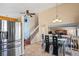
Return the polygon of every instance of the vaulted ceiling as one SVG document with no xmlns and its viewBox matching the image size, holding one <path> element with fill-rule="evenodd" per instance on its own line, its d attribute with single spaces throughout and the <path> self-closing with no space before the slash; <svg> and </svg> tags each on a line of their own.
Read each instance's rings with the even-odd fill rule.
<svg viewBox="0 0 79 59">
<path fill-rule="evenodd" d="M 0 15 L 13 17 L 17 17 L 23 14 L 20 14 L 20 12 L 24 12 L 26 10 L 30 10 L 30 12 L 40 13 L 38 12 L 43 11 L 49 8 L 54 7 L 57 5 L 54 3 L 0 3 Z"/>
</svg>

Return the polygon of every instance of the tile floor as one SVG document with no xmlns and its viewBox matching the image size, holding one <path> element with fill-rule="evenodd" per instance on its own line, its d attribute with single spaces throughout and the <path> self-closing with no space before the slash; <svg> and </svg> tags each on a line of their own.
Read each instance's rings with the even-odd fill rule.
<svg viewBox="0 0 79 59">
<path fill-rule="evenodd" d="M 25 46 L 25 56 L 52 56 L 48 54 L 49 53 L 44 52 L 42 48 L 41 49 L 41 44 L 42 43 L 38 42 L 30 45 Z"/>
</svg>

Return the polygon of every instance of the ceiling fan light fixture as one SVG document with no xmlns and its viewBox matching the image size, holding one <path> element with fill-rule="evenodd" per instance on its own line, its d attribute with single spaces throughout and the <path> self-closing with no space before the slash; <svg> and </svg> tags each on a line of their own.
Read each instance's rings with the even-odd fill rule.
<svg viewBox="0 0 79 59">
<path fill-rule="evenodd" d="M 57 18 L 54 20 L 53 19 L 53 23 L 60 22 L 62 22 L 62 20 Z"/>
<path fill-rule="evenodd" d="M 58 13 L 57 2 L 56 4 L 56 19 L 52 21 L 54 22 L 52 23 L 61 22 L 62 22 L 61 18 L 60 20 L 59 17 L 57 13 Z"/>
<path fill-rule="evenodd" d="M 59 20 L 59 22 L 62 22 L 62 20 Z"/>
</svg>

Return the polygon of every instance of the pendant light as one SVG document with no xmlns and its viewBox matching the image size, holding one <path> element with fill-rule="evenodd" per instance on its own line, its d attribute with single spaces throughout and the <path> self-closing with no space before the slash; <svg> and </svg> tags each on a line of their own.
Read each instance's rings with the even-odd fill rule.
<svg viewBox="0 0 79 59">
<path fill-rule="evenodd" d="M 58 14 L 57 2 L 56 5 L 56 19 L 52 21 L 54 22 L 52 23 L 61 22 L 63 21 L 57 17 L 59 17 Z"/>
</svg>

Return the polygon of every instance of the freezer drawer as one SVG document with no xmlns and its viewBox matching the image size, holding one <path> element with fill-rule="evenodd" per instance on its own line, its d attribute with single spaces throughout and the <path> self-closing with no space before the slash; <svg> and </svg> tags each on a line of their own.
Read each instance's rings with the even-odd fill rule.
<svg viewBox="0 0 79 59">
<path fill-rule="evenodd" d="M 18 56 L 22 55 L 22 46 L 21 41 L 16 41 L 15 44 L 15 55 Z"/>
<path fill-rule="evenodd" d="M 22 55 L 21 51 L 22 53 L 21 48 L 21 46 L 18 47 L 16 47 L 15 50 L 15 55 L 18 56 Z"/>
<path fill-rule="evenodd" d="M 10 48 L 12 49 L 8 49 L 7 57 L 8 56 L 15 56 L 15 48 Z"/>
</svg>

